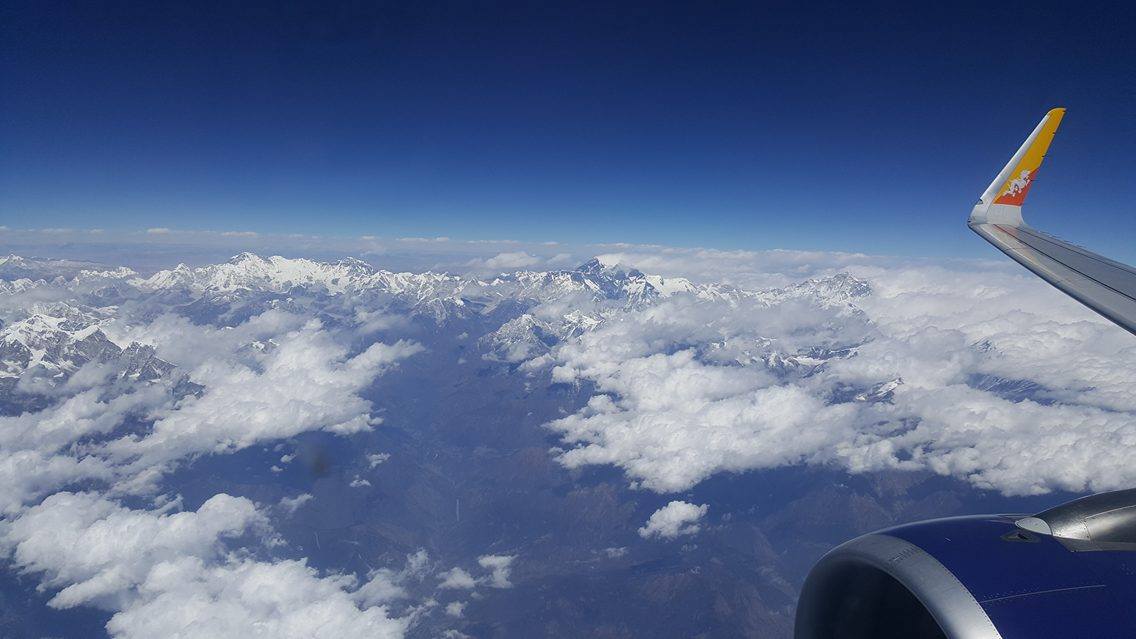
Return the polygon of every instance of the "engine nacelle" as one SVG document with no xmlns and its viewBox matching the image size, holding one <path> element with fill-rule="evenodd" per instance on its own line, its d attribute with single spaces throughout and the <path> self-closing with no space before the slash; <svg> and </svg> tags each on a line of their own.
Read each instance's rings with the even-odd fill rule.
<svg viewBox="0 0 1136 639">
<path fill-rule="evenodd" d="M 1136 637 L 1136 491 L 1121 491 L 1081 499 L 1033 516 L 980 516 L 942 519 L 901 526 L 858 538 L 833 549 L 818 562 L 806 580 L 798 604 L 794 639 L 1005 639 L 1045 637 Z"/>
</svg>

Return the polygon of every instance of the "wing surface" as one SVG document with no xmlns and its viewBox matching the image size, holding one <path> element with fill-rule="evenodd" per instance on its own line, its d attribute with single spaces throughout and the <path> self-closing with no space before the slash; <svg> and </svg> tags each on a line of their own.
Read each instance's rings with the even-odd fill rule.
<svg viewBox="0 0 1136 639">
<path fill-rule="evenodd" d="M 1065 109 L 1052 109 L 1045 116 L 984 193 L 972 212 L 968 224 L 971 229 L 1007 255 L 1052 285 L 1126 330 L 1136 334 L 1136 269 L 1074 245 L 1028 226 L 1022 216 L 1022 207 L 1064 114 Z"/>
</svg>

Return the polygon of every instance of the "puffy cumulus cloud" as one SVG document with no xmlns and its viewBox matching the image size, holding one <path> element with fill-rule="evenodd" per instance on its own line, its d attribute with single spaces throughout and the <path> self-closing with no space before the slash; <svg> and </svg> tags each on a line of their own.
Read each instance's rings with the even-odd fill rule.
<svg viewBox="0 0 1136 639">
<path fill-rule="evenodd" d="M 304 493 L 294 497 L 285 497 L 280 500 L 279 507 L 287 513 L 289 514 L 293 514 L 305 504 L 312 500 L 313 496 L 309 493 Z"/>
<path fill-rule="evenodd" d="M 511 566 L 516 557 L 515 555 L 510 556 L 500 555 L 485 555 L 478 558 L 478 563 L 481 567 L 490 571 L 490 574 L 485 578 L 484 583 L 490 587 L 497 588 L 510 588 L 512 584 L 509 579 L 511 574 Z"/>
<path fill-rule="evenodd" d="M 24 505 L 74 482 L 94 480 L 110 481 L 114 476 L 113 469 L 101 459 L 90 456 L 82 457 L 52 454 L 34 450 L 18 450 L 14 451 L 0 451 L 0 514 L 13 515 L 19 512 Z"/>
<path fill-rule="evenodd" d="M 610 394 L 593 397 L 584 410 L 552 423 L 569 443 L 580 444 L 559 456 L 569 468 L 590 464 L 614 463 L 649 488 L 662 492 L 685 490 L 715 472 L 785 465 L 810 458 L 850 436 L 856 407 L 849 405 L 827 406 L 822 399 L 797 386 L 753 386 L 762 377 L 740 368 L 709 366 L 696 361 L 691 350 L 669 355 L 659 354 L 631 361 L 598 383 L 601 389 L 619 394 L 616 400 Z"/>
<path fill-rule="evenodd" d="M 123 424 L 130 416 L 144 418 L 169 404 L 172 400 L 167 384 L 155 384 L 116 394 L 113 385 L 96 388 L 70 388 L 71 381 L 96 367 L 92 365 L 82 367 L 60 392 L 75 392 L 42 410 L 0 417 L 0 514 L 15 515 L 23 506 L 67 485 L 79 482 L 107 482 L 113 480 L 116 472 L 112 463 L 87 451 L 79 442 L 107 435 Z M 105 382 L 106 374 L 98 373 L 89 380 L 94 384 Z"/>
<path fill-rule="evenodd" d="M 113 376 L 119 372 L 93 360 L 79 368 L 49 397 L 55 401 L 43 409 L 0 418 L 0 513 L 15 513 L 24 504 L 84 479 L 116 484 L 121 491 L 150 490 L 174 461 L 196 455 L 232 452 L 259 443 L 316 429 L 346 435 L 368 429 L 379 420 L 370 417 L 371 404 L 358 394 L 397 362 L 422 350 L 418 344 L 402 341 L 390 344 L 376 343 L 354 356 L 318 321 L 271 309 L 229 329 L 197 324 L 169 314 L 128 326 L 125 319 L 103 325 L 113 339 L 126 343 L 137 341 L 151 345 L 205 388 L 199 393 L 176 392 L 181 374 L 134 385 Z M 124 436 L 119 428 L 129 421 L 143 428 Z"/>
<path fill-rule="evenodd" d="M 106 389 L 98 388 L 85 390 L 39 412 L 27 412 L 17 416 L 0 417 L 0 447 L 10 450 L 37 450 L 47 453 L 55 452 L 82 438 L 109 433 L 121 424 L 130 414 L 145 415 L 167 404 L 171 399 L 165 385 L 157 384 L 143 387 L 134 392 L 107 397 Z"/>
<path fill-rule="evenodd" d="M 540 263 L 540 259 L 525 252 L 512 252 L 500 253 L 491 258 L 485 260 L 485 266 L 489 268 L 511 269 L 528 267 Z"/>
<path fill-rule="evenodd" d="M 837 463 L 855 472 L 892 468 L 929 470 L 1010 494 L 1113 489 L 1136 482 L 1131 445 L 1136 439 L 1136 401 L 1129 390 L 1136 381 L 1136 342 L 1127 334 L 1026 274 L 976 264 L 909 266 L 865 262 L 844 266 L 871 283 L 871 294 L 836 304 L 819 295 L 767 295 L 759 302 L 680 295 L 646 309 L 631 309 L 549 352 L 554 382 L 586 383 L 595 393 L 583 409 L 550 423 L 567 445 L 556 455 L 568 467 L 607 463 L 622 468 L 633 483 L 660 492 L 683 491 L 714 473 L 768 468 L 799 463 Z"/>
<path fill-rule="evenodd" d="M 63 388 L 61 392 L 76 392 L 41 410 L 0 417 L 0 514 L 11 515 L 17 513 L 23 506 L 65 486 L 80 482 L 111 482 L 117 474 L 114 465 L 104 458 L 92 454 L 79 442 L 109 435 L 131 417 L 145 418 L 154 412 L 168 406 L 173 399 L 166 384 L 154 384 L 117 394 L 113 385 L 87 389 Z M 97 366 L 83 366 L 65 386 L 75 379 Z M 106 375 L 99 373 L 91 381 L 96 384 L 105 381 Z"/>
<path fill-rule="evenodd" d="M 467 265 L 473 271 L 495 271 L 512 270 L 528 268 L 543 263 L 543 259 L 530 254 L 524 251 L 501 252 L 489 258 L 470 260 Z"/>
<path fill-rule="evenodd" d="M 128 437 L 108 442 L 98 452 L 116 460 L 128 460 L 144 482 L 163 471 L 163 466 L 180 458 L 196 454 L 233 452 L 260 442 L 289 437 L 310 430 L 323 430 L 344 435 L 369 429 L 377 420 L 370 416 L 371 403 L 357 395 L 379 375 L 402 359 L 421 351 L 420 345 L 401 341 L 394 344 L 376 343 L 352 358 L 315 320 L 280 337 L 278 347 L 267 352 L 257 368 L 222 358 L 203 363 L 194 371 L 207 386 L 201 397 L 187 397 L 173 410 L 156 421 L 145 437 Z"/>
<path fill-rule="evenodd" d="M 1131 412 L 1136 410 L 1136 397 L 1124 390 L 1136 382 L 1136 370 L 1130 364 L 1136 347 L 1130 336 L 1032 276 L 973 270 L 962 271 L 937 268 L 871 271 L 874 293 L 858 303 L 891 339 L 877 345 L 873 357 L 840 363 L 844 372 L 871 360 L 879 366 L 904 356 L 907 369 L 918 359 L 931 365 L 907 374 L 905 382 L 917 385 L 926 373 L 941 377 L 944 373 L 930 373 L 930 369 L 946 360 L 941 354 L 914 351 L 931 329 L 937 329 L 957 343 L 946 353 L 959 359 L 950 363 L 949 370 L 956 374 L 982 373 L 1010 379 L 1030 379 L 1044 388 L 1048 399 Z M 958 344 L 970 345 L 983 342 L 991 347 L 980 354 L 963 354 Z"/>
<path fill-rule="evenodd" d="M 138 586 L 157 565 L 187 557 L 208 558 L 218 553 L 218 543 L 222 538 L 239 536 L 251 528 L 267 526 L 267 522 L 250 500 L 219 494 L 209 499 L 195 512 L 167 513 L 159 511 L 131 510 L 100 496 L 88 493 L 57 493 L 25 511 L 3 529 L 3 544 L 11 549 L 14 563 L 26 572 L 43 574 L 43 588 L 62 588 L 48 603 L 55 608 L 68 608 L 83 604 L 94 604 L 115 609 L 128 604 Z"/>
<path fill-rule="evenodd" d="M 860 438 L 839 444 L 837 455 L 854 471 L 886 467 L 925 469 L 966 479 L 978 487 L 999 490 L 1008 494 L 1040 494 L 1056 488 L 1074 492 L 1107 490 L 1130 484 L 1133 478 L 1130 468 L 1136 439 L 1136 421 L 1131 414 L 1074 405 L 1046 405 L 1030 400 L 1010 401 L 959 383 L 935 389 L 898 388 L 893 406 L 881 407 L 877 415 L 892 424 L 911 419 L 918 425 L 908 430 L 873 436 L 865 428 Z"/>
<path fill-rule="evenodd" d="M 460 567 L 455 567 L 437 574 L 440 581 L 439 588 L 461 590 L 473 589 L 480 585 L 495 588 L 512 588 L 510 578 L 515 555 L 483 555 L 478 558 L 478 565 L 489 573 L 478 578 L 474 577 L 471 573 Z"/>
<path fill-rule="evenodd" d="M 181 637 L 187 639 L 242 639 L 259 636 L 302 639 L 374 639 L 402 637 L 413 619 L 391 618 L 386 607 L 361 605 L 354 593 L 357 584 L 353 577 L 341 575 L 320 576 L 318 572 L 301 561 L 258 562 L 246 559 L 213 566 L 194 556 L 155 565 L 138 588 L 138 601 L 114 615 L 107 624 L 108 633 L 117 639 L 140 639 L 154 637 Z"/>
<path fill-rule="evenodd" d="M 708 505 L 697 505 L 681 501 L 675 500 L 654 512 L 648 520 L 645 526 L 638 529 L 639 535 L 645 539 L 657 538 L 674 539 L 680 536 L 696 534 L 700 529 L 699 521 L 708 513 Z"/>
<path fill-rule="evenodd" d="M 622 244 L 607 244 L 593 247 L 593 252 L 605 264 L 620 264 L 665 277 L 686 277 L 696 282 L 729 284 L 747 289 L 760 289 L 775 286 L 783 286 L 806 278 L 824 276 L 855 267 L 895 264 L 897 260 L 852 253 L 789 250 L 778 249 L 758 251 L 671 247 L 654 245 Z"/>
<path fill-rule="evenodd" d="M 378 569 L 364 581 L 341 573 L 321 574 L 301 560 L 262 561 L 227 551 L 225 543 L 255 532 L 265 542 L 274 542 L 266 518 L 249 499 L 220 494 L 210 498 L 194 512 L 167 512 L 179 502 L 170 502 L 164 510 L 133 510 L 91 493 L 56 493 L 3 526 L 0 541 L 20 571 L 42 575 L 41 589 L 58 590 L 48 604 L 59 609 L 92 604 L 116 612 L 105 627 L 113 638 L 170 636 L 212 638 L 259 636 L 286 637 L 399 637 L 430 605 L 412 608 L 401 618 L 390 615 L 388 605 L 408 597 L 402 583 L 423 577 L 429 559 L 423 551 L 410 555 L 403 570 Z"/>
<path fill-rule="evenodd" d="M 477 582 L 469 572 L 459 567 L 455 567 L 443 572 L 438 575 L 441 580 L 438 588 L 447 589 L 471 589 L 476 587 Z"/>
<path fill-rule="evenodd" d="M 252 560 L 247 552 L 229 554 L 234 547 L 271 549 L 279 541 L 268 525 L 266 515 L 247 499 L 218 494 L 194 512 L 168 512 L 179 500 L 155 510 L 133 510 L 94 492 L 57 492 L 70 486 L 116 493 L 154 490 L 172 465 L 201 454 L 221 454 L 311 430 L 348 434 L 372 428 L 371 404 L 359 395 L 375 378 L 422 347 L 408 342 L 376 343 L 353 355 L 342 345 L 339 334 L 301 316 L 272 309 L 229 329 L 196 324 L 169 314 L 131 324 L 131 313 L 105 325 L 112 338 L 152 344 L 201 386 L 179 391 L 182 375 L 144 380 L 116 379 L 93 362 L 78 369 L 43 409 L 0 418 L 0 537 L 0 551 L 18 570 L 38 577 L 42 590 L 55 591 L 49 605 L 60 608 L 92 604 L 116 612 L 107 628 L 114 637 L 170 636 L 225 637 L 268 631 L 269 636 L 399 637 L 428 604 L 394 618 L 386 612 L 390 603 L 408 596 L 401 583 L 424 571 L 425 556 L 412 556 L 405 571 L 375 570 L 362 582 L 352 576 L 322 574 L 301 562 Z M 280 501 L 278 512 L 290 515 L 312 497 L 306 494 Z"/>
<path fill-rule="evenodd" d="M 121 344 L 137 342 L 154 346 L 160 357 L 180 367 L 198 379 L 204 378 L 212 372 L 209 365 L 218 360 L 233 360 L 241 350 L 255 344 L 264 344 L 304 327 L 311 319 L 301 314 L 271 308 L 233 327 L 218 327 L 207 324 L 197 324 L 184 317 L 169 313 L 164 313 L 147 321 L 131 322 L 124 318 L 116 318 L 102 327 L 110 339 Z"/>
<path fill-rule="evenodd" d="M 772 467 L 815 458 L 853 434 L 857 405 L 832 405 L 808 387 L 783 383 L 764 366 L 742 366 L 738 360 L 762 354 L 762 335 L 784 335 L 787 347 L 826 343 L 830 338 L 827 323 L 839 320 L 844 311 L 814 308 L 801 319 L 788 318 L 760 304 L 711 303 L 685 298 L 627 315 L 624 321 L 608 324 L 557 350 L 559 364 L 551 374 L 557 382 L 590 381 L 599 391 L 581 411 L 550 423 L 573 447 L 558 456 L 564 465 L 615 464 L 649 489 L 664 492 L 684 490 L 717 471 Z M 854 316 L 846 319 L 851 339 L 862 339 L 860 321 Z"/>
</svg>

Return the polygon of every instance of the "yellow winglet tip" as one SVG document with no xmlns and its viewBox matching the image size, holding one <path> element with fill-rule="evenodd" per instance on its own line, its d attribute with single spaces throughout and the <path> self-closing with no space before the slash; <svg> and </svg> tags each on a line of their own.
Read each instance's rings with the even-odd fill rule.
<svg viewBox="0 0 1136 639">
<path fill-rule="evenodd" d="M 1005 179 L 993 202 L 999 205 L 1022 206 L 1064 115 L 1066 108 L 1058 107 L 1049 110 L 1046 116 L 1031 135 L 1007 168 L 1014 167 L 1004 174 Z"/>
</svg>

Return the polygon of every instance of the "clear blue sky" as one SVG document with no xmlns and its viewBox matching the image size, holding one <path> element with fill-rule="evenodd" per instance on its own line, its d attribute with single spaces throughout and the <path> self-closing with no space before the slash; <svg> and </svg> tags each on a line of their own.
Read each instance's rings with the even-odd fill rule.
<svg viewBox="0 0 1136 639">
<path fill-rule="evenodd" d="M 412 235 L 587 242 L 617 241 L 728 248 L 830 249 L 906 255 L 994 256 L 962 223 L 975 199 L 1048 107 L 1070 108 L 1026 209 L 1030 222 L 1126 260 L 1136 258 L 1136 179 L 1136 12 L 1131 3 L 981 4 L 968 11 L 948 3 L 915 3 L 903 9 L 862 4 L 600 3 L 347 3 L 333 9 L 256 3 L 65 3 L 13 0 L 0 8 L 0 223 L 12 227 L 235 229 L 280 233 Z"/>
</svg>

